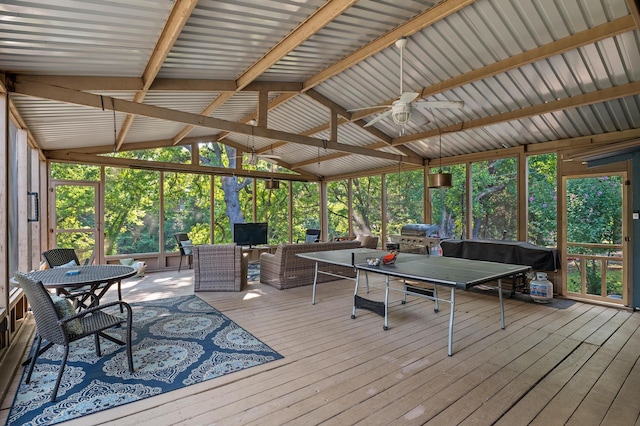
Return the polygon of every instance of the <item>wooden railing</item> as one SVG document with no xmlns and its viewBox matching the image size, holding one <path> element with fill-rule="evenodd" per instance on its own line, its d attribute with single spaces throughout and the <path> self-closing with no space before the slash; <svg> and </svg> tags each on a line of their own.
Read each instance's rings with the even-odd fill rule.
<svg viewBox="0 0 640 426">
<path fill-rule="evenodd" d="M 565 257 L 566 281 L 567 292 L 571 295 L 576 295 L 581 298 L 603 301 L 624 305 L 626 297 L 623 287 L 623 269 L 622 244 L 567 243 L 567 253 Z M 607 251 L 607 254 L 585 254 L 570 251 L 572 247 L 579 247 L 594 251 Z"/>
</svg>

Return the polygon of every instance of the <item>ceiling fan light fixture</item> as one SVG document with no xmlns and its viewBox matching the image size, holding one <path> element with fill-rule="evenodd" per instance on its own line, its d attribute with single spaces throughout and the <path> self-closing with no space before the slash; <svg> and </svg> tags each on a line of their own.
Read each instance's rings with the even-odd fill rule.
<svg viewBox="0 0 640 426">
<path fill-rule="evenodd" d="M 397 124 L 402 125 L 406 124 L 409 120 L 411 115 L 411 107 L 408 105 L 394 105 L 392 109 L 392 117 L 393 121 Z"/>
</svg>

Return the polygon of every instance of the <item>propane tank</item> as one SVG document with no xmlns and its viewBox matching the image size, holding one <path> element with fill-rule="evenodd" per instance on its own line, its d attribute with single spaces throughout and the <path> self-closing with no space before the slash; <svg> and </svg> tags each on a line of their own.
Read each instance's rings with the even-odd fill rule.
<svg viewBox="0 0 640 426">
<path fill-rule="evenodd" d="M 530 285 L 530 294 L 532 298 L 535 302 L 542 303 L 548 303 L 552 300 L 553 296 L 553 284 L 547 278 L 547 274 L 544 272 L 535 272 L 535 279 L 531 280 Z"/>
</svg>

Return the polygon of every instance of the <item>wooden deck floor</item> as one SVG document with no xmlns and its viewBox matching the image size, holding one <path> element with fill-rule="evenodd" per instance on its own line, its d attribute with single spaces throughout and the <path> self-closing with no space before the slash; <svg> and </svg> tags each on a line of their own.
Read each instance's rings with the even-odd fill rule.
<svg viewBox="0 0 640 426">
<path fill-rule="evenodd" d="M 353 286 L 348 280 L 320 284 L 315 307 L 311 305 L 311 287 L 281 291 L 255 283 L 241 293 L 198 293 L 198 295 L 283 355 L 283 359 L 66 423 L 70 425 L 167 425 L 171 424 L 276 425 L 391 425 L 395 424 L 474 425 L 576 424 L 581 425 L 640 425 L 640 314 L 618 309 L 577 303 L 562 309 L 505 298 L 507 329 L 501 331 L 497 296 L 457 291 L 453 357 L 446 354 L 449 305 L 441 304 L 440 313 L 433 312 L 433 302 L 411 297 L 408 304 L 400 305 L 400 293 L 392 293 L 389 330 L 382 331 L 382 318 L 368 311 L 359 311 L 356 320 L 350 318 Z M 147 275 L 144 279 L 123 284 L 127 302 L 192 293 L 191 271 Z M 2 404 L 0 423 L 5 421 L 14 392 Z M 382 285 L 372 287 L 372 298 L 381 299 Z"/>
</svg>

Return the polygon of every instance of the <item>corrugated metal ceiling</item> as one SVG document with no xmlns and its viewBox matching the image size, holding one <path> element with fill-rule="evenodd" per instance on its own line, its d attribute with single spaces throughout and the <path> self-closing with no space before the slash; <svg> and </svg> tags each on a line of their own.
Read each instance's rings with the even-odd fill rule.
<svg viewBox="0 0 640 426">
<path fill-rule="evenodd" d="M 73 91 L 79 90 L 134 102 L 133 83 L 140 90 L 136 102 L 226 120 L 226 130 L 150 117 L 135 109 L 132 126 L 121 130 L 127 113 L 117 111 L 115 122 L 122 150 L 134 148 L 136 144 L 212 135 L 245 146 L 248 139 L 246 128 L 233 125 L 256 117 L 260 101 L 257 90 L 267 90 L 267 129 L 313 139 L 283 144 L 267 132 L 251 140 L 256 150 L 271 150 L 295 170 L 322 177 L 374 172 L 406 162 L 416 165 L 439 157 L 438 132 L 442 130 L 442 157 L 447 157 L 572 138 L 608 134 L 637 139 L 640 125 L 640 37 L 626 0 L 557 2 L 553 0 L 404 1 L 360 0 L 330 16 L 349 1 L 293 0 L 198 1 L 191 10 L 190 0 L 102 1 L 59 0 L 55 2 L 10 0 L 0 3 L 0 71 L 18 82 L 11 97 L 17 116 L 29 129 L 34 145 L 46 151 L 114 146 L 113 111 L 74 103 Z M 367 128 L 362 126 L 377 116 L 347 110 L 392 102 L 403 91 L 421 92 L 427 101 L 462 100 L 465 108 L 414 110 L 401 138 L 399 126 L 388 117 Z M 342 148 L 374 146 L 369 157 L 360 153 L 322 158 Z M 331 113 L 344 123 L 338 125 L 336 145 L 324 150 L 322 141 L 331 139 Z M 399 50 L 393 43 L 399 36 L 408 36 L 401 76 Z M 43 79 L 37 86 L 28 86 L 33 76 L 63 76 L 62 80 Z M 47 85 L 68 89 L 52 96 Z M 94 77 L 95 84 L 87 84 L 77 76 Z M 12 89 L 13 79 L 8 79 L 2 88 Z"/>
</svg>

